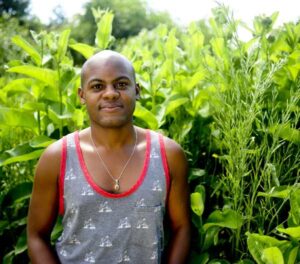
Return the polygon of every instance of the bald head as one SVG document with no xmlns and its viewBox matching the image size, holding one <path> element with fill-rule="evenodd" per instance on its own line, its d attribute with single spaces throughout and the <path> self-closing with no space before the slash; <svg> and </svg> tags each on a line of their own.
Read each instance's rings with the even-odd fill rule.
<svg viewBox="0 0 300 264">
<path fill-rule="evenodd" d="M 132 64 L 126 57 L 119 53 L 111 50 L 104 50 L 97 53 L 91 57 L 83 64 L 81 72 L 81 88 L 84 88 L 85 82 L 87 78 L 87 76 L 89 72 L 92 68 L 111 67 L 120 67 L 120 66 L 125 68 L 131 76 L 134 82 L 135 82 L 135 72 Z"/>
</svg>

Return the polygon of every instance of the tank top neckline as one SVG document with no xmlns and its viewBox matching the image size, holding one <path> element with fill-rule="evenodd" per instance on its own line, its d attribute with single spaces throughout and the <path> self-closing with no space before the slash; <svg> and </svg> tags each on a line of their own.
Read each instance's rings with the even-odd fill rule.
<svg viewBox="0 0 300 264">
<path fill-rule="evenodd" d="M 150 132 L 147 128 L 146 133 L 146 151 L 144 159 L 143 166 L 142 170 L 135 184 L 128 190 L 124 192 L 120 193 L 111 193 L 103 189 L 95 183 L 87 168 L 86 164 L 84 160 L 82 150 L 80 146 L 79 133 L 79 131 L 76 131 L 74 135 L 75 144 L 76 150 L 79 160 L 80 166 L 83 172 L 84 176 L 88 183 L 92 188 L 94 190 L 99 194 L 109 198 L 122 198 L 128 196 L 137 190 L 138 188 L 142 183 L 147 173 L 148 168 L 150 160 L 150 156 L 151 140 Z"/>
</svg>

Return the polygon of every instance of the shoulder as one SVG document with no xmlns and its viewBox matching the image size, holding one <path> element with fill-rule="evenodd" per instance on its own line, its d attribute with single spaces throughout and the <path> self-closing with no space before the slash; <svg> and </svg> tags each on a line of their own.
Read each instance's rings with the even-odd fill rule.
<svg viewBox="0 0 300 264">
<path fill-rule="evenodd" d="M 62 155 L 63 143 L 63 138 L 62 138 L 49 145 L 42 154 L 38 162 L 36 170 L 36 173 L 39 174 L 41 173 L 47 175 L 51 174 L 58 175 L 60 171 L 61 159 Z"/>
<path fill-rule="evenodd" d="M 179 144 L 172 139 L 168 137 L 164 136 L 162 136 L 162 138 L 165 150 L 168 166 L 172 177 L 173 177 L 179 173 L 182 175 L 182 174 L 186 174 L 188 169 L 188 164 L 186 156 L 183 149 L 182 148 Z"/>
<path fill-rule="evenodd" d="M 172 160 L 183 159 L 185 162 L 186 158 L 185 154 L 181 146 L 176 142 L 172 139 L 168 137 L 164 136 L 163 137 L 163 142 L 165 147 L 166 153 L 168 160 Z"/>
</svg>

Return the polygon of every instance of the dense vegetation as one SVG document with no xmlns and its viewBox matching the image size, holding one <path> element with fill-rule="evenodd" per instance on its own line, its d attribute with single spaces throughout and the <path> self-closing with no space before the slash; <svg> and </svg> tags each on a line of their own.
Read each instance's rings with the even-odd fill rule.
<svg viewBox="0 0 300 264">
<path fill-rule="evenodd" d="M 142 87 L 142 98 L 137 104 L 134 116 L 137 125 L 157 130 L 173 138 L 183 146 L 190 163 L 191 206 L 193 227 L 193 240 L 190 263 L 300 263 L 299 241 L 300 237 L 300 192 L 299 187 L 300 169 L 300 88 L 300 24 L 288 23 L 278 29 L 272 29 L 278 13 L 268 17 L 258 17 L 253 21 L 252 40 L 245 42 L 240 40 L 237 31 L 239 24 L 227 9 L 223 7 L 214 10 L 214 16 L 206 23 L 191 23 L 187 29 L 170 28 L 162 24 L 152 30 L 143 30 L 136 36 L 130 38 L 117 46 L 112 37 L 113 13 L 92 9 L 96 22 L 95 46 L 70 40 L 71 30 L 67 29 L 61 32 L 31 32 L 31 39 L 18 34 L 11 39 L 14 45 L 20 49 L 20 55 L 10 59 L 7 70 L 0 82 L 0 176 L 1 182 L 0 195 L 0 257 L 4 256 L 3 263 L 27 263 L 26 252 L 26 217 L 36 161 L 46 147 L 65 134 L 88 125 L 87 116 L 77 97 L 80 67 L 74 64 L 74 53 L 78 53 L 87 58 L 98 50 L 113 47 L 131 59 L 137 72 L 137 79 Z M 54 231 L 53 238 L 57 236 L 59 227 Z"/>
</svg>

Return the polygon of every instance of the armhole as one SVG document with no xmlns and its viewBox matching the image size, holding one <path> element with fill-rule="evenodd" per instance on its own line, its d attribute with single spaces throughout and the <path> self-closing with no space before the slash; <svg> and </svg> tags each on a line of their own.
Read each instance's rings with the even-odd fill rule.
<svg viewBox="0 0 300 264">
<path fill-rule="evenodd" d="M 159 135 L 159 140 L 160 148 L 162 159 L 163 166 L 166 180 L 167 188 L 167 197 L 168 197 L 170 186 L 170 180 L 169 167 L 168 165 L 166 153 L 165 146 L 164 142 L 163 137 L 160 133 Z"/>
<path fill-rule="evenodd" d="M 63 136 L 62 143 L 61 159 L 60 166 L 59 185 L 59 214 L 62 215 L 64 214 L 64 182 L 66 166 L 67 147 L 67 138 Z"/>
</svg>

